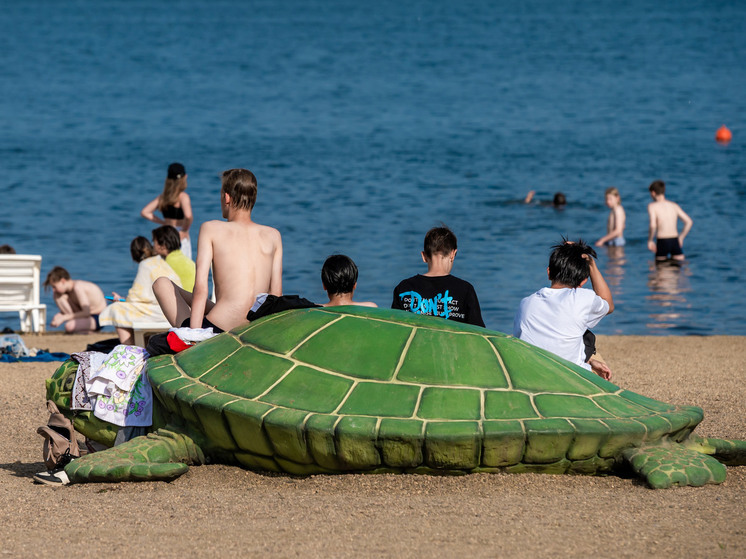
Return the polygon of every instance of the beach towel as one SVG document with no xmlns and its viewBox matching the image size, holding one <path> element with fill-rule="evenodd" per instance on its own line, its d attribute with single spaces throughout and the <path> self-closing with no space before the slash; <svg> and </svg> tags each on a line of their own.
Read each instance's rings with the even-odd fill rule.
<svg viewBox="0 0 746 559">
<path fill-rule="evenodd" d="M 44 350 L 39 350 L 36 355 L 32 356 L 16 357 L 9 354 L 4 354 L 0 355 L 0 362 L 12 363 L 19 362 L 42 362 L 65 361 L 70 358 L 70 354 L 59 352 L 48 352 Z"/>
<path fill-rule="evenodd" d="M 105 421 L 121 426 L 137 426 L 144 427 L 152 424 L 152 389 L 146 374 L 148 354 L 144 349 L 136 346 L 119 345 L 107 356 L 102 364 L 85 385 L 95 416 Z"/>
<path fill-rule="evenodd" d="M 86 385 L 101 367 L 107 357 L 108 354 L 94 351 L 86 351 L 72 354 L 71 358 L 79 363 L 74 382 L 72 391 L 71 406 L 71 410 L 92 410 L 93 405 L 86 388 Z"/>
</svg>

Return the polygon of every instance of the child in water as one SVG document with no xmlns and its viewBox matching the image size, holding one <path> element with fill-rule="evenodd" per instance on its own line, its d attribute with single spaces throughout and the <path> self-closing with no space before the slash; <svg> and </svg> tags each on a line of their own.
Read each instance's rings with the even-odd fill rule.
<svg viewBox="0 0 746 559">
<path fill-rule="evenodd" d="M 656 261 L 666 261 L 669 257 L 679 261 L 685 258 L 682 250 L 684 239 L 688 234 L 694 221 L 675 203 L 666 199 L 664 181 L 656 180 L 649 187 L 650 194 L 653 201 L 648 206 L 649 217 L 650 221 L 648 243 L 649 250 L 655 253 Z M 683 224 L 682 232 L 678 233 L 678 223 L 679 219 Z"/>
<path fill-rule="evenodd" d="M 610 210 L 607 223 L 607 234 L 596 241 L 595 246 L 605 246 L 620 247 L 624 246 L 626 242 L 623 235 L 626 222 L 626 215 L 624 209 L 621 204 L 621 198 L 617 187 L 608 187 L 605 192 L 605 201 Z"/>
</svg>

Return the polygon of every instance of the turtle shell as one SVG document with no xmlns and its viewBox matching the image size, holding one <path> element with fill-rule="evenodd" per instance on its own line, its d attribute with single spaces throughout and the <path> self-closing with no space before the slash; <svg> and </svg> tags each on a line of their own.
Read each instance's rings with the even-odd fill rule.
<svg viewBox="0 0 746 559">
<path fill-rule="evenodd" d="M 214 460 L 237 462 L 246 467 L 301 474 L 346 471 L 526 471 L 591 473 L 609 470 L 624 449 L 664 438 L 680 441 L 702 420 L 702 411 L 695 407 L 676 407 L 627 391 L 555 355 L 498 332 L 401 311 L 355 307 L 293 310 L 273 315 L 215 337 L 177 355 L 151 359 L 148 373 L 155 393 L 173 424 L 180 423 Z"/>
</svg>

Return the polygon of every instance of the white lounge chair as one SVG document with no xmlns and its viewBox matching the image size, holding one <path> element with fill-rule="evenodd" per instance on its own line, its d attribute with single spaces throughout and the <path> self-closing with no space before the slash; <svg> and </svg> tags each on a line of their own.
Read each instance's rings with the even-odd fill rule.
<svg viewBox="0 0 746 559">
<path fill-rule="evenodd" d="M 42 257 L 37 255 L 2 254 L 0 258 L 0 312 L 19 312 L 21 327 L 21 332 L 29 332 L 40 333 L 45 331 L 46 319 L 46 305 L 40 302 L 40 274 Z"/>
</svg>

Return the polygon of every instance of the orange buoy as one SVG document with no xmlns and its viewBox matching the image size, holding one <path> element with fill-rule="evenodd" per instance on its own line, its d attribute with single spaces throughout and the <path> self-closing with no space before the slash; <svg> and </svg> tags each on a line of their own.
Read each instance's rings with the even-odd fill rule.
<svg viewBox="0 0 746 559">
<path fill-rule="evenodd" d="M 730 130 L 723 124 L 717 131 L 715 137 L 716 141 L 720 143 L 726 143 L 730 142 L 732 138 L 732 134 Z"/>
</svg>

